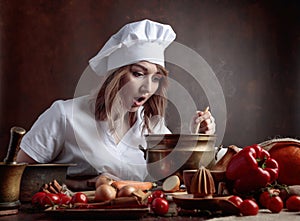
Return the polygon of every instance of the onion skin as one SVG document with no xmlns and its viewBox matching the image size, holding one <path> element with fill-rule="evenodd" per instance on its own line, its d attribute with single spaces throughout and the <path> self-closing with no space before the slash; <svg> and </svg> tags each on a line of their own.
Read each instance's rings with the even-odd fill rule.
<svg viewBox="0 0 300 221">
<path fill-rule="evenodd" d="M 138 190 L 134 187 L 129 185 L 126 186 L 124 186 L 118 191 L 117 196 L 118 197 L 128 197 L 132 196 L 132 193 Z"/>
<path fill-rule="evenodd" d="M 95 186 L 97 189 L 100 185 L 105 184 L 111 185 L 114 181 L 114 180 L 104 175 L 100 175 L 97 179 L 95 185 Z"/>
<path fill-rule="evenodd" d="M 115 188 L 108 184 L 103 184 L 96 188 L 94 200 L 96 202 L 100 202 L 112 200 L 116 198 L 117 194 L 117 192 Z"/>
</svg>

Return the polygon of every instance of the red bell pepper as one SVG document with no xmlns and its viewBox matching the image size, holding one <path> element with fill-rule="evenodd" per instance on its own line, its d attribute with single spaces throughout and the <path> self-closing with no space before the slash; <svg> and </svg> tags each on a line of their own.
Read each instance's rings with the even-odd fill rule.
<svg viewBox="0 0 300 221">
<path fill-rule="evenodd" d="M 245 147 L 231 158 L 231 159 L 227 166 L 226 173 L 226 177 L 228 180 L 233 182 L 233 187 L 236 192 L 241 193 L 247 193 L 265 187 L 275 181 L 278 177 L 278 170 L 279 172 L 278 164 L 275 159 L 270 158 L 270 154 L 266 150 L 262 149 L 259 145 L 254 145 Z"/>
</svg>

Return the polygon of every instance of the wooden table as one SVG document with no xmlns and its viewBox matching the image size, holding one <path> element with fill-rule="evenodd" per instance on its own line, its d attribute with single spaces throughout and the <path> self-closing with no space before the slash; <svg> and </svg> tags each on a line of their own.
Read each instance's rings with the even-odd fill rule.
<svg viewBox="0 0 300 221">
<path fill-rule="evenodd" d="M 300 212 L 289 212 L 284 210 L 277 214 L 273 214 L 266 210 L 260 210 L 258 215 L 254 216 L 247 216 L 243 217 L 241 216 L 237 216 L 215 217 L 205 216 L 205 213 L 200 216 L 179 215 L 175 213 L 176 207 L 172 204 L 170 209 L 172 215 L 164 217 L 155 216 L 151 214 L 148 214 L 138 220 L 145 221 L 153 221 L 157 220 L 162 221 L 194 221 L 201 221 L 205 220 L 218 221 L 230 221 L 234 220 L 243 221 L 255 221 L 259 220 L 266 221 L 289 221 L 300 220 Z M 20 208 L 18 213 L 14 215 L 0 216 L 0 221 L 16 221 L 41 220 L 45 221 L 56 220 L 62 220 L 53 217 L 43 212 L 39 212 L 31 210 L 31 206 L 28 204 L 23 204 Z M 83 218 L 69 217 L 67 216 L 62 218 L 65 220 L 98 220 L 90 216 L 87 216 Z M 115 220 L 125 220 L 121 217 L 118 219 L 112 219 Z"/>
</svg>

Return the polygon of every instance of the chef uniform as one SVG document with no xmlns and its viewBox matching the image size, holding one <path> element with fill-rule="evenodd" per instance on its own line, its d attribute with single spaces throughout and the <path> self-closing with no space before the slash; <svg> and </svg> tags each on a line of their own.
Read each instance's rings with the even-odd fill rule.
<svg viewBox="0 0 300 221">
<path fill-rule="evenodd" d="M 95 119 L 95 96 L 88 95 L 68 100 L 59 100 L 54 102 L 49 109 L 42 114 L 23 138 L 20 146 L 23 151 L 36 161 L 40 163 L 74 163 L 78 165 L 69 167 L 68 172 L 69 176 L 95 175 L 106 173 L 117 177 L 121 179 L 136 180 L 145 180 L 147 176 L 147 170 L 146 163 L 143 152 L 139 149 L 139 145 L 145 147 L 147 146 L 144 135 L 149 132 L 146 130 L 142 131 L 143 123 L 143 107 L 138 108 L 137 120 L 134 124 L 124 136 L 119 143 L 115 142 L 114 138 L 110 132 L 107 121 L 100 121 Z M 101 76 L 111 73 L 121 67 L 130 64 L 136 63 L 140 61 L 147 61 L 164 66 L 164 51 L 175 38 L 177 36 L 169 25 L 162 24 L 148 20 L 126 24 L 120 31 L 113 35 L 95 57 L 90 60 L 89 64 L 96 74 Z M 165 126 L 163 118 L 159 118 L 159 122 L 153 129 L 153 134 L 170 133 L 169 129 Z"/>
</svg>

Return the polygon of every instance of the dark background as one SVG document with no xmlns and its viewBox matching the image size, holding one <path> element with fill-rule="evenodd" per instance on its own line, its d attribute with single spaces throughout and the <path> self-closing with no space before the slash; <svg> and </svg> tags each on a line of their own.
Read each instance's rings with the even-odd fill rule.
<svg viewBox="0 0 300 221">
<path fill-rule="evenodd" d="M 127 0 L 114 1 L 109 0 L 0 0 L 0 155 L 3 160 L 7 149 L 10 128 L 16 125 L 21 126 L 28 130 L 36 119 L 54 100 L 72 98 L 79 79 L 88 64 L 88 60 L 96 54 L 110 36 L 126 23 L 146 18 L 170 24 L 177 33 L 176 41 L 193 49 L 203 57 L 213 70 L 221 85 L 226 99 L 227 119 L 220 119 L 226 122 L 226 131 L 222 144 L 227 145 L 233 144 L 243 146 L 263 141 L 277 136 L 298 138 L 300 134 L 299 126 L 300 116 L 300 91 L 298 87 L 300 80 L 300 9 L 298 1 L 284 0 L 280 1 L 228 0 L 178 0 L 174 1 L 144 0 L 139 1 Z M 177 127 L 175 114 L 168 114 L 168 122 L 171 128 Z M 192 79 L 182 78 L 182 84 L 192 84 Z M 199 107 L 204 109 L 207 104 L 205 100 L 200 101 Z"/>
</svg>

